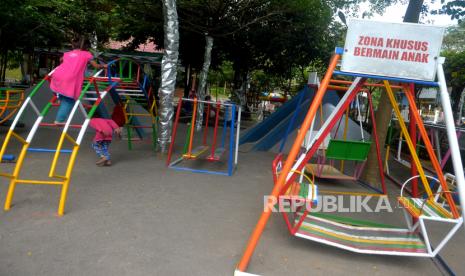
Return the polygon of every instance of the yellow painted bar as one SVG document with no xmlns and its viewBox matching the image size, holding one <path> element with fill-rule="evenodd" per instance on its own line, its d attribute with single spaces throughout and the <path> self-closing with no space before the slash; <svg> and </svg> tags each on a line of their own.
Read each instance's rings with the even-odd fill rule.
<svg viewBox="0 0 465 276">
<path fill-rule="evenodd" d="M 197 110 L 197 98 L 194 98 L 192 113 L 192 117 L 190 129 L 190 137 L 189 141 L 188 152 L 189 157 L 192 153 L 192 148 L 194 133 L 196 131 L 195 129 L 195 125 Z"/>
<path fill-rule="evenodd" d="M 78 146 L 76 142 L 69 134 L 65 133 L 63 133 L 59 141 L 51 166 L 49 173 L 49 177 L 65 178 L 67 177 L 56 175 L 55 171 L 57 169 L 56 168 L 64 141 L 65 138 L 75 146 Z"/>
<path fill-rule="evenodd" d="M 128 115 L 135 116 L 148 117 L 152 117 L 152 115 L 150 114 L 136 113 L 127 113 Z"/>
<path fill-rule="evenodd" d="M 415 148 L 413 145 L 412 141 L 400 111 L 392 89 L 388 81 L 385 80 L 384 83 L 388 96 L 397 118 L 402 132 L 406 142 L 408 146 L 413 160 L 416 166 L 425 190 L 429 197 L 433 196 L 431 189 L 427 180 L 423 169 Z"/>
<path fill-rule="evenodd" d="M 9 178 L 13 178 L 13 175 L 11 174 L 4 173 L 0 173 L 0 176 Z"/>
<path fill-rule="evenodd" d="M 153 99 L 151 108 L 150 109 L 150 110 L 152 114 L 152 115 L 157 116 L 158 112 L 158 110 L 155 99 Z"/>
<path fill-rule="evenodd" d="M 58 215 L 61 216 L 64 214 L 64 210 L 67 196 L 67 193 L 71 176 L 79 148 L 79 145 L 75 145 L 73 148 L 66 172 L 65 176 L 66 178 L 63 184 L 61 194 L 58 211 Z"/>
<path fill-rule="evenodd" d="M 210 148 L 207 146 L 201 146 L 201 147 L 194 149 L 194 151 L 192 153 L 188 154 L 184 154 L 183 157 L 189 159 L 195 159 L 207 150 Z"/>
<path fill-rule="evenodd" d="M 73 145 L 74 146 L 79 146 L 74 138 L 73 138 L 68 134 L 66 132 L 66 137 L 70 143 L 71 142 Z"/>
<path fill-rule="evenodd" d="M 62 134 L 60 137 L 53 159 L 50 169 L 49 173 L 49 177 L 53 177 L 55 173 L 56 168 L 59 158 L 64 141 L 65 137 L 66 137 L 66 133 L 62 133 Z"/>
<path fill-rule="evenodd" d="M 454 218 L 458 218 L 459 216 L 458 211 L 457 213 L 456 205 L 451 195 L 443 173 L 437 157 L 422 120 L 418 113 L 412 113 L 415 120 L 422 139 L 424 143 L 432 164 L 439 180 L 440 184 L 442 188 L 442 191 L 447 199 L 450 209 L 453 214 Z M 404 87 L 409 104 L 414 110 L 418 110 L 417 109 L 413 95 L 409 93 L 410 91 L 407 85 Z"/>
<path fill-rule="evenodd" d="M 25 144 L 28 142 L 23 138 L 14 132 L 12 131 L 11 135 L 12 135 L 22 143 Z"/>
<path fill-rule="evenodd" d="M 55 181 L 39 180 L 21 179 L 17 179 L 16 182 L 18 184 L 33 184 L 56 185 L 62 185 L 63 183 L 63 181 Z"/>
<path fill-rule="evenodd" d="M 8 190 L 7 195 L 4 206 L 4 210 L 7 211 L 10 209 L 12 200 L 14 193 L 16 185 L 16 180 L 22 167 L 27 151 L 29 144 L 25 143 L 27 144 L 24 144 L 19 155 L 14 171 L 13 171 Z"/>
<path fill-rule="evenodd" d="M 2 147 L 0 151 L 0 158 L 2 158 L 5 152 L 8 145 L 9 141 L 11 138 L 13 131 L 10 129 L 7 133 L 7 134 L 3 143 Z"/>
<path fill-rule="evenodd" d="M 387 145 L 386 149 L 385 162 L 385 168 L 388 168 L 389 164 L 388 163 L 390 152 L 390 145 Z"/>
</svg>

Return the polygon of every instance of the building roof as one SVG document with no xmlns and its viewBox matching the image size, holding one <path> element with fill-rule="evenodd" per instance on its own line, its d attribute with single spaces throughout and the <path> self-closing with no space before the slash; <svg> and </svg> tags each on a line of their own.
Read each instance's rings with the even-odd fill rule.
<svg viewBox="0 0 465 276">
<path fill-rule="evenodd" d="M 163 49 L 157 49 L 157 45 L 152 41 L 148 40 L 144 43 L 139 45 L 134 51 L 138 52 L 155 53 L 163 53 Z M 130 40 L 122 41 L 117 41 L 111 40 L 104 46 L 112 50 L 121 50 L 127 46 L 131 41 L 131 38 Z"/>
</svg>

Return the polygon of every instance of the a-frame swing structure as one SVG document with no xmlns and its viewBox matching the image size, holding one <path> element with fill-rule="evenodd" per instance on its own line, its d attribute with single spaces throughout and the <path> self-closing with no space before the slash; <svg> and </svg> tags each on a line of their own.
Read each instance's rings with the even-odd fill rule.
<svg viewBox="0 0 465 276">
<path fill-rule="evenodd" d="M 363 88 L 352 97 L 352 102 L 348 100 L 349 93 L 340 100 L 333 113 L 337 123 L 330 125 L 330 131 L 325 135 L 319 137 L 322 141 L 316 153 L 316 162 L 314 161 L 306 164 L 304 170 L 309 173 L 320 179 L 338 179 L 354 181 L 363 184 L 358 180 L 365 166 L 371 146 L 375 147 L 378 165 L 380 168 L 382 165 L 382 161 L 380 157 L 380 144 L 378 140 L 377 129 L 371 94 L 366 92 Z M 349 109 L 352 104 L 356 105 L 357 110 L 358 124 L 357 128 L 360 132 L 360 139 L 348 139 L 348 135 Z M 359 98 L 362 94 L 366 94 L 369 118 L 372 126 L 371 138 L 369 133 L 365 134 L 361 117 Z M 380 187 L 373 187 L 367 183 L 363 183 L 367 188 L 375 192 L 370 195 L 386 195 L 386 190 L 384 176 L 380 175 Z M 311 144 L 312 139 L 319 133 L 313 130 L 316 123 L 314 120 L 305 138 L 303 145 L 304 148 Z M 323 126 L 327 127 L 322 120 L 322 107 L 320 104 L 320 131 Z M 347 91 L 350 87 L 339 86 L 337 90 Z M 332 82 L 337 81 L 333 79 Z"/>
<path fill-rule="evenodd" d="M 307 209 L 298 211 L 293 218 L 285 220 L 292 235 L 357 253 L 400 256 L 435 257 L 463 224 L 464 213 L 460 214 L 451 194 L 438 160 L 415 104 L 413 90 L 415 84 L 439 87 L 449 142 L 451 148 L 453 165 L 460 201 L 465 203 L 465 180 L 449 97 L 442 65 L 445 59 L 438 56 L 444 30 L 436 27 L 413 24 L 400 24 L 369 22 L 354 20 L 349 25 L 345 48 L 337 48 L 306 117 L 301 126 L 300 131 L 285 161 L 281 162 L 275 159 L 274 168 L 281 168 L 275 171 L 275 183 L 269 200 L 278 199 L 285 195 L 306 164 L 315 154 L 340 115 L 368 79 L 381 80 L 401 127 L 415 165 L 414 175 L 404 183 L 397 201 L 404 207 L 407 228 L 394 228 L 372 223 L 349 222 L 329 216 L 323 217 L 312 213 Z M 369 66 L 385 67 L 389 72 L 366 69 L 358 70 L 357 66 L 360 62 L 360 49 L 354 50 L 358 45 L 348 40 L 352 37 L 352 41 L 366 35 L 371 36 L 378 30 L 377 36 L 387 39 L 399 39 L 407 37 L 413 41 L 425 38 L 426 42 L 431 47 L 426 57 L 431 56 L 427 64 L 413 64 L 415 57 L 409 62 L 398 62 L 404 69 L 412 66 L 411 70 L 399 70 L 393 66 L 386 68 L 385 63 L 395 63 L 395 61 L 371 60 Z M 341 100 L 340 105 L 326 121 L 314 138 L 302 149 L 306 134 L 310 128 L 323 98 L 334 74 L 354 78 L 353 82 Z M 420 162 L 407 127 L 403 120 L 393 92 L 391 82 L 399 83 L 408 100 L 413 118 L 433 165 L 436 177 L 427 176 Z M 250 238 L 244 253 L 236 268 L 235 275 L 244 275 L 255 248 L 272 212 L 273 204 L 267 204 Z M 426 225 L 429 220 L 454 225 L 451 229 L 434 248 L 430 241 Z M 427 198 L 409 197 L 403 193 L 404 187 L 419 178 L 427 194 Z M 439 191 L 432 191 L 429 182 L 430 178 L 439 183 Z M 340 71 L 335 70 L 343 54 L 347 65 L 343 63 Z M 353 62 L 355 67 L 348 66 L 347 62 Z M 389 69 L 401 74 L 390 74 Z M 356 50 L 359 55 L 353 60 Z M 366 28 L 366 24 L 370 24 L 370 28 Z"/>
</svg>

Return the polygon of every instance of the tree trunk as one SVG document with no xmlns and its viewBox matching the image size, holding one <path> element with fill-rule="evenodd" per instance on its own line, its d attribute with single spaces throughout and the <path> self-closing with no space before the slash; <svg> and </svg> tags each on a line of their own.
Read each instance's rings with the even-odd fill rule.
<svg viewBox="0 0 465 276">
<path fill-rule="evenodd" d="M 8 50 L 4 50 L 4 52 L 2 54 L 1 71 L 0 80 L 1 82 L 5 82 L 6 74 L 8 59 Z"/>
<path fill-rule="evenodd" d="M 410 0 L 404 17 L 404 22 L 417 23 L 419 22 L 419 20 L 421 13 L 421 9 L 423 5 L 424 0 Z"/>
<path fill-rule="evenodd" d="M 1 76 L 3 75 L 3 61 L 4 57 L 3 54 L 0 54 L 0 83 L 3 83 L 4 81 Z"/>
<path fill-rule="evenodd" d="M 451 94 L 451 97 L 453 101 L 453 105 L 452 109 L 456 112 L 456 116 L 455 121 L 456 121 L 456 125 L 460 125 L 461 124 L 462 112 L 465 99 L 465 87 L 463 90 L 459 88 L 455 88 L 456 91 L 455 92 L 453 87 L 453 90 Z"/>
<path fill-rule="evenodd" d="M 204 61 L 201 73 L 200 75 L 199 88 L 197 92 L 197 95 L 200 100 L 204 100 L 205 99 L 207 83 L 209 69 L 211 61 L 211 53 L 213 45 L 213 37 L 206 35 L 205 37 L 206 41 L 204 55 Z M 204 107 L 203 103 L 198 104 L 197 121 L 197 125 L 196 130 L 199 131 L 202 129 L 203 115 Z"/>
<path fill-rule="evenodd" d="M 386 92 L 382 91 L 378 108 L 375 115 L 375 122 L 376 122 L 378 138 L 380 143 L 380 151 L 382 160 L 384 160 L 385 153 L 385 149 L 384 145 L 386 140 L 390 120 L 392 112 L 392 107 L 390 103 Z M 361 177 L 361 179 L 373 185 L 376 183 L 381 183 L 379 174 L 376 150 L 376 147 L 372 146 L 369 153 L 366 166 Z M 404 17 L 404 22 L 418 23 L 420 16 L 422 7 L 424 0 L 410 0 Z"/>
<path fill-rule="evenodd" d="M 164 55 L 162 61 L 161 73 L 162 77 L 160 93 L 159 123 L 158 140 L 160 150 L 162 153 L 166 152 L 171 138 L 171 131 L 172 119 L 174 114 L 173 107 L 173 99 L 176 81 L 179 43 L 179 26 L 176 5 L 176 0 L 163 0 L 164 28 Z"/>
<path fill-rule="evenodd" d="M 243 80 L 242 73 L 243 70 L 240 64 L 236 61 L 233 65 L 234 72 L 233 81 L 232 91 L 238 90 L 242 88 L 242 84 Z"/>
</svg>

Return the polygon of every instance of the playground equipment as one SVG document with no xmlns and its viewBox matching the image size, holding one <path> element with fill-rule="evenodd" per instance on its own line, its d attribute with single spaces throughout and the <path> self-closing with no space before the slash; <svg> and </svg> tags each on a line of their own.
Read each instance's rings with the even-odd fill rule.
<svg viewBox="0 0 465 276">
<path fill-rule="evenodd" d="M 178 102 L 177 110 L 173 128 L 171 142 L 168 153 L 166 165 L 173 169 L 204 173 L 232 176 L 238 160 L 238 138 L 240 133 L 241 107 L 231 103 L 225 103 L 199 100 L 195 98 L 191 99 L 180 98 Z M 180 125 L 181 113 L 183 104 L 188 104 L 192 106 L 192 112 L 187 129 L 186 137 L 182 153 L 175 155 L 176 141 L 177 132 Z M 206 117 L 202 132 L 201 144 L 193 149 L 193 145 L 198 142 L 200 138 L 196 139 L 196 120 L 199 104 L 206 105 Z M 213 126 L 213 136 L 208 140 L 211 123 Z M 209 118 L 212 110 L 214 110 L 214 118 Z M 221 132 L 221 141 L 218 140 L 220 130 Z M 222 121 L 219 119 L 223 111 Z"/>
<path fill-rule="evenodd" d="M 302 89 L 292 98 L 286 102 L 278 109 L 264 120 L 249 129 L 241 135 L 239 143 L 241 152 L 250 151 L 270 151 L 278 153 L 283 152 L 289 146 L 287 142 L 295 137 L 298 127 L 304 119 L 307 110 L 313 100 L 316 85 L 308 84 Z M 323 104 L 335 105 L 339 100 L 339 96 L 335 93 L 327 93 L 323 100 Z"/>
<path fill-rule="evenodd" d="M 360 104 L 359 96 L 363 95 L 367 97 L 368 101 L 369 117 L 373 126 L 372 137 L 375 143 L 378 162 L 381 166 L 380 147 L 376 130 L 376 125 L 371 94 L 361 90 L 355 97 L 356 115 L 358 119 L 358 127 L 360 131 L 360 140 L 348 139 L 349 119 L 349 106 L 345 111 L 345 115 L 341 115 L 335 129 L 326 136 L 318 149 L 317 154 L 316 163 L 311 163 L 306 165 L 307 171 L 313 172 L 317 178 L 334 179 L 340 179 L 357 181 L 361 174 L 365 165 L 372 142 L 368 138 L 363 128 L 362 115 Z M 305 140 L 304 146 L 309 144 L 317 132 L 313 131 L 314 121 Z M 386 194 L 386 190 L 384 177 L 381 177 L 381 185 L 382 191 L 377 190 L 375 187 L 370 187 L 380 193 Z M 340 127 L 342 120 L 344 123 L 342 137 L 338 139 Z M 323 124 L 322 108 L 320 104 L 320 126 Z M 338 167 L 336 167 L 336 161 L 338 161 Z M 336 108 L 340 108 L 339 104 Z"/>
<path fill-rule="evenodd" d="M 51 99 L 46 105 L 41 108 L 34 103 L 34 97 L 46 81 L 49 81 L 54 72 L 52 71 L 33 89 L 22 105 L 7 134 L 0 153 L 0 158 L 5 154 L 12 138 L 20 142 L 22 145 L 15 168 L 11 174 L 7 173 L 1 173 L 0 175 L 10 179 L 9 188 L 4 207 L 5 211 L 10 209 L 15 189 L 17 184 L 34 184 L 59 185 L 62 187 L 58 211 L 58 215 L 63 215 L 69 183 L 77 154 L 85 132 L 91 118 L 97 109 L 102 100 L 106 95 L 117 82 L 110 82 L 105 78 L 98 78 L 102 71 L 97 72 L 94 76 L 86 80 L 81 95 L 75 103 L 67 121 L 66 122 L 61 133 L 56 149 L 50 148 L 36 148 L 30 147 L 37 132 L 40 127 L 62 127 L 53 123 L 43 121 L 52 119 L 48 115 L 51 108 L 59 106 L 56 95 L 53 95 Z M 26 155 L 33 152 L 40 153 L 53 153 L 53 159 L 48 176 L 49 180 L 20 179 L 19 177 Z M 27 109 L 31 109 L 37 117 L 33 125 L 26 138 L 23 137 L 15 131 L 18 121 L 24 114 Z M 56 172 L 57 164 L 62 153 L 70 154 L 65 174 L 63 175 Z M 75 115 L 80 112 L 85 117 L 84 121 L 80 124 L 71 124 Z M 77 137 L 72 137 L 68 131 L 72 128 L 80 129 Z M 62 149 L 65 141 L 72 145 L 72 149 Z M 90 105 L 83 103 L 84 99 L 92 103 Z"/>
<path fill-rule="evenodd" d="M 266 151 L 271 150 L 276 144 L 280 143 L 279 148 L 280 153 L 284 147 L 287 138 L 303 119 L 305 110 L 307 109 L 311 100 L 312 89 L 306 85 L 297 95 L 282 105 L 279 109 L 274 112 L 263 121 L 251 128 L 240 137 L 239 142 L 240 146 L 245 146 L 249 143 L 251 150 Z M 240 149 L 243 151 L 244 147 Z"/>
<path fill-rule="evenodd" d="M 406 142 L 401 131 L 397 133 L 398 123 L 395 118 L 391 120 L 391 124 L 388 132 L 388 136 L 386 146 L 386 154 L 384 162 L 385 164 L 385 175 L 392 181 L 400 187 L 403 182 L 398 177 L 398 176 L 391 171 L 390 160 L 394 161 L 408 169 L 412 169 L 412 160 L 406 159 L 404 158 L 403 147 Z M 435 149 L 436 155 L 440 161 L 440 165 L 441 169 L 444 169 L 451 156 L 451 148 L 448 147 L 444 152 L 441 146 L 441 138 L 447 135 L 447 129 L 444 124 L 434 123 L 424 123 L 426 129 L 429 135 L 433 148 Z M 416 134 L 417 138 L 412 141 L 416 147 L 417 153 L 421 150 L 425 150 L 425 148 L 421 143 L 421 135 Z M 434 175 L 434 170 L 427 160 L 422 160 L 422 163 L 426 171 L 430 174 Z M 459 141 L 465 131 L 465 128 L 459 127 L 455 127 L 455 131 Z M 414 192 L 417 193 L 421 193 L 421 191 L 412 191 L 411 187 L 406 186 L 405 190 L 411 194 Z M 394 150 L 391 150 L 395 144 L 394 136 L 398 136 L 397 147 L 394 147 Z"/>
<path fill-rule="evenodd" d="M 70 181 L 76 158 L 85 133 L 92 117 L 97 112 L 103 117 L 107 116 L 104 101 L 108 93 L 118 100 L 122 97 L 139 96 L 123 92 L 133 92 L 124 90 L 124 83 L 138 83 L 128 78 L 122 78 L 104 70 L 100 70 L 91 77 L 84 80 L 82 92 L 76 101 L 65 124 L 57 124 L 53 123 L 54 115 L 49 111 L 60 105 L 56 95 L 51 94 L 51 98 L 45 105 L 41 106 L 35 100 L 35 96 L 46 91 L 44 83 L 53 77 L 53 71 L 35 86 L 22 105 L 10 127 L 0 151 L 0 158 L 7 157 L 6 151 L 11 149 L 10 144 L 14 139 L 22 145 L 14 168 L 11 173 L 1 172 L 0 176 L 10 179 L 9 187 L 4 206 L 5 211 L 10 209 L 15 189 L 17 184 L 54 185 L 61 186 L 61 193 L 58 210 L 58 215 L 63 215 Z M 27 153 L 40 153 L 53 155 L 50 168 L 46 180 L 40 179 L 22 179 L 20 176 Z M 36 141 L 36 135 L 39 130 L 45 130 L 50 128 L 61 130 L 56 148 L 31 147 Z M 35 119 L 31 129 L 25 138 L 16 131 L 18 122 L 27 112 L 32 113 Z M 123 68 L 117 63 L 124 62 L 117 59 L 108 63 L 109 72 L 115 67 Z M 47 133 L 47 140 L 53 141 L 54 135 Z M 64 173 L 57 172 L 62 165 L 66 167 Z M 61 154 L 70 154 L 66 162 Z M 65 148 L 66 144 L 72 148 Z M 73 129 L 78 131 L 73 133 Z"/>
<path fill-rule="evenodd" d="M 0 125 L 11 119 L 21 106 L 24 100 L 24 89 L 8 88 L 2 87 L 0 90 Z"/>
<path fill-rule="evenodd" d="M 139 140 L 144 140 L 144 129 L 151 129 L 151 137 L 153 148 L 156 149 L 157 133 L 157 108 L 155 96 L 153 92 L 152 87 L 149 83 L 149 77 L 142 72 L 141 65 L 130 59 L 126 58 L 120 58 L 117 63 L 112 64 L 108 70 L 108 75 L 109 79 L 118 79 L 119 81 L 115 87 L 111 94 L 113 100 L 123 111 L 129 151 L 133 148 L 133 140 L 134 142 L 133 131 L 138 135 Z"/>
<path fill-rule="evenodd" d="M 313 213 L 307 208 L 303 210 L 297 208 L 292 217 L 287 216 L 286 222 L 292 235 L 357 253 L 404 256 L 433 257 L 442 249 L 463 224 L 465 213 L 460 213 L 452 197 L 450 190 L 415 103 L 414 96 L 414 84 L 439 87 L 450 147 L 459 199 L 465 203 L 465 183 L 464 174 L 443 68 L 444 58 L 436 57 L 439 52 L 444 29 L 425 25 L 384 23 L 359 20 L 351 20 L 349 25 L 345 49 L 337 48 L 306 117 L 301 126 L 299 135 L 285 161 L 275 160 L 275 175 L 276 182 L 270 196 L 271 199 L 280 199 L 294 182 L 307 163 L 316 153 L 323 141 L 344 111 L 362 88 L 368 79 L 381 80 L 395 114 L 399 122 L 413 160 L 412 177 L 404 183 L 403 188 L 411 182 L 414 187 L 419 178 L 427 194 L 427 198 L 421 198 L 414 194 L 410 197 L 405 195 L 402 188 L 398 200 L 399 204 L 405 208 L 406 228 L 394 228 L 370 222 L 356 221 Z M 408 53 L 400 51 L 393 53 L 385 51 L 385 60 L 379 57 L 365 54 L 361 55 L 359 46 L 364 37 L 368 37 L 367 44 L 376 39 L 370 37 L 374 30 L 380 37 L 392 39 L 407 37 L 413 41 L 424 41 L 429 46 L 422 62 L 418 61 L 421 56 L 408 59 Z M 310 128 L 322 99 L 329 86 L 331 78 L 336 75 L 354 78 L 353 82 L 336 108 L 311 141 L 302 149 L 305 136 Z M 272 212 L 274 204 L 268 204 L 259 219 L 236 270 L 237 275 L 241 275 L 246 269 L 260 237 Z M 418 129 L 433 167 L 440 189 L 433 192 L 416 151 L 412 138 Z M 390 82 L 398 82 L 408 100 L 412 122 L 410 132 L 403 119 Z M 454 225 L 433 249 L 425 221 L 433 221 Z M 336 68 L 343 53 L 341 70 L 337 71 Z M 382 40 L 376 46 L 385 45 Z M 383 174 L 383 169 L 381 165 L 380 178 Z M 437 201 L 442 196 L 443 202 Z M 391 65 L 385 67 L 386 62 Z"/>
</svg>

